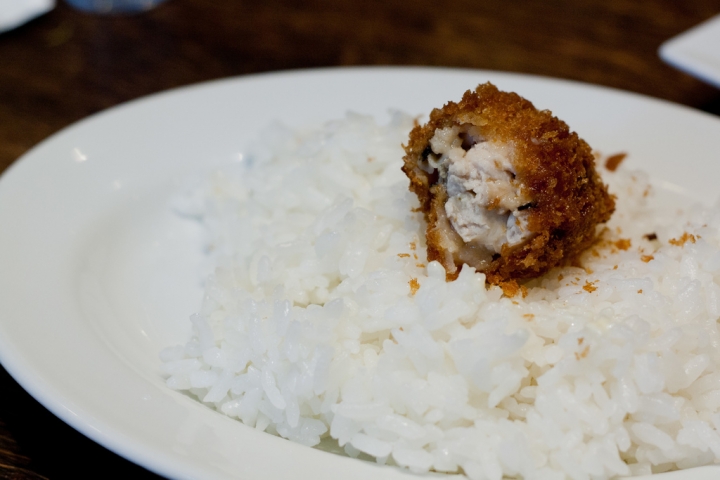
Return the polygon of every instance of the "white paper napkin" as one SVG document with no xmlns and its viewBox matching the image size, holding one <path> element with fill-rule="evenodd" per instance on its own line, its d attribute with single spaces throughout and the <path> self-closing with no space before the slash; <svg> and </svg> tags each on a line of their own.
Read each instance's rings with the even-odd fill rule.
<svg viewBox="0 0 720 480">
<path fill-rule="evenodd" d="M 685 72 L 720 88 L 720 14 L 665 42 L 660 48 L 659 52 L 662 59 L 668 63 Z"/>
<path fill-rule="evenodd" d="M 13 29 L 27 22 L 32 19 L 49 11 L 55 6 L 55 0 L 0 0 L 0 32 Z"/>
</svg>

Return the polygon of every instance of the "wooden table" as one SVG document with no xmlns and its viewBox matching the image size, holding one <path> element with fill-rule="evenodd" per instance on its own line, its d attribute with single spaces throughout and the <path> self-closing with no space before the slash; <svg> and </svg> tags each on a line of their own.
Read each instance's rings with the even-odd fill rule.
<svg viewBox="0 0 720 480">
<path fill-rule="evenodd" d="M 0 34 L 0 171 L 8 166 L 36 143 L 79 119 L 122 102 L 165 89 L 216 78 L 276 70 L 349 65 L 415 65 L 478 68 L 537 74 L 589 82 L 648 94 L 720 115 L 720 91 L 666 66 L 656 55 L 661 42 L 720 12 L 718 0 L 645 0 L 577 0 L 515 3 L 502 0 L 454 0 L 443 6 L 432 0 L 308 1 L 272 0 L 257 2 L 238 0 L 170 0 L 153 11 L 133 16 L 94 16 L 77 12 L 60 3 L 53 12 L 13 31 Z M 156 476 L 98 446 L 57 419 L 23 391 L 5 371 L 0 370 L 0 478 L 97 478 L 112 472 L 127 478 L 150 478 Z M 96 471 L 88 459 L 98 459 L 103 471 Z"/>
</svg>

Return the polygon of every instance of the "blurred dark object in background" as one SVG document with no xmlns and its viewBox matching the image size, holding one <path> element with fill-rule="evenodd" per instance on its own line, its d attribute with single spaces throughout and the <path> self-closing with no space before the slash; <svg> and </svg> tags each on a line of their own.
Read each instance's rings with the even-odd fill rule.
<svg viewBox="0 0 720 480">
<path fill-rule="evenodd" d="M 166 0 L 65 0 L 67 4 L 79 10 L 90 13 L 103 14 L 120 14 L 144 12 L 151 9 L 164 2 Z"/>
</svg>

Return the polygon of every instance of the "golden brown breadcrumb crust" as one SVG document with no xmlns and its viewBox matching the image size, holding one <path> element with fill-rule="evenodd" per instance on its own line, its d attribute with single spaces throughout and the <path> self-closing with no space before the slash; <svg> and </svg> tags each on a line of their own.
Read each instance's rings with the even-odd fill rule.
<svg viewBox="0 0 720 480">
<path fill-rule="evenodd" d="M 489 282 L 495 284 L 539 276 L 553 267 L 571 262 L 596 239 L 596 225 L 608 221 L 614 210 L 614 201 L 596 171 L 594 157 L 589 146 L 548 110 L 539 111 L 527 100 L 514 93 L 502 92 L 489 82 L 466 92 L 459 103 L 449 102 L 441 109 L 433 109 L 426 125 L 417 125 L 410 133 L 402 169 L 410 180 L 410 188 L 418 197 L 427 222 L 428 261 L 438 260 L 445 267 L 448 279 L 454 281 L 464 263 L 448 245 L 462 241 L 458 234 L 443 232 L 444 212 L 447 193 L 435 170 L 431 175 L 421 168 L 421 162 L 429 152 L 429 142 L 437 129 L 470 123 L 478 128 L 486 140 L 513 144 L 515 154 L 513 164 L 517 178 L 532 201 L 528 213 L 528 230 L 534 235 L 527 242 L 511 248 L 505 245 L 481 271 L 485 273 Z"/>
</svg>

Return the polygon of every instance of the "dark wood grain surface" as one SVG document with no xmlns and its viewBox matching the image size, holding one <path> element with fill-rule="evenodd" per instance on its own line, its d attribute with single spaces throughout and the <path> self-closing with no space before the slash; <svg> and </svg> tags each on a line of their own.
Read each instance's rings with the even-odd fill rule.
<svg viewBox="0 0 720 480">
<path fill-rule="evenodd" d="M 8 166 L 30 148 L 53 133 L 86 116 L 128 100 L 162 90 L 216 78 L 277 70 L 350 65 L 414 65 L 477 68 L 536 74 L 583 81 L 633 91 L 720 114 L 720 91 L 665 65 L 656 54 L 661 43 L 720 12 L 718 0 L 577 0 L 538 2 L 509 2 L 505 0 L 418 1 L 376 0 L 362 2 L 346 0 L 321 1 L 170 0 L 153 11 L 131 16 L 95 16 L 77 12 L 60 3 L 54 11 L 13 31 L 0 34 L 0 171 Z M 29 396 L 4 370 L 0 370 L 0 478 L 101 478 L 112 472 L 120 478 L 150 478 L 154 475 L 100 447 L 62 423 Z"/>
</svg>

